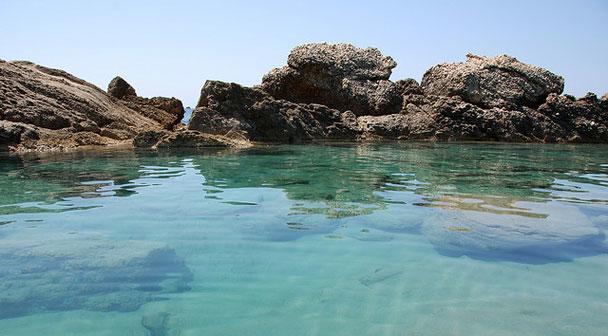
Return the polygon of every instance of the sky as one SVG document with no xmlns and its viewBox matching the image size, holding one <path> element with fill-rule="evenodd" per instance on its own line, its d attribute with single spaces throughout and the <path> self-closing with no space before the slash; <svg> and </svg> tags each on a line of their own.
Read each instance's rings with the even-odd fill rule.
<svg viewBox="0 0 608 336">
<path fill-rule="evenodd" d="M 413 78 L 420 81 L 425 70 L 438 63 L 463 61 L 468 52 L 489 56 L 508 54 L 524 62 L 544 67 L 566 78 L 566 93 L 581 96 L 590 91 L 602 95 L 608 91 L 608 0 L 560 1 L 486 1 L 355 1 L 230 1 L 138 1 L 0 0 L 0 60 L 29 60 L 46 66 L 63 69 L 104 89 L 114 76 L 119 75 L 131 83 L 140 96 L 175 96 L 191 107 L 195 105 L 204 81 L 210 79 L 234 82 L 246 85 L 259 84 L 263 75 L 273 68 L 285 65 L 290 50 L 297 45 L 314 42 L 346 42 L 361 47 L 376 47 L 399 63 L 390 79 Z"/>
</svg>

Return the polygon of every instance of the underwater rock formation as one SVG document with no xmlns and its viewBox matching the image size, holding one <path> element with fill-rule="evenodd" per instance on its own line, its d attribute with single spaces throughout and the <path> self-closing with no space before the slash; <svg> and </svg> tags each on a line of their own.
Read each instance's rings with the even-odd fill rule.
<svg viewBox="0 0 608 336">
<path fill-rule="evenodd" d="M 160 312 L 154 314 L 146 315 L 142 317 L 141 322 L 142 326 L 148 331 L 147 335 L 152 336 L 167 336 L 169 331 L 168 326 L 169 320 L 171 316 L 168 312 Z"/>
<path fill-rule="evenodd" d="M 80 309 L 95 311 L 133 311 L 145 303 L 162 299 L 161 294 L 181 292 L 189 290 L 188 284 L 192 279 L 192 273 L 173 249 L 162 243 L 147 241 L 130 241 L 108 240 L 92 235 L 66 234 L 57 234 L 38 236 L 29 233 L 20 237 L 13 235 L 10 240 L 5 240 L 0 248 L 0 257 L 4 262 L 0 279 L 0 318 L 7 318 L 48 311 L 58 311 Z"/>
</svg>

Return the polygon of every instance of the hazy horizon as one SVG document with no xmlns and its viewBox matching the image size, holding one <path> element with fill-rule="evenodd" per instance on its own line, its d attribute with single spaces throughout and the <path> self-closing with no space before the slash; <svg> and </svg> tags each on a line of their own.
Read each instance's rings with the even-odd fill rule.
<svg viewBox="0 0 608 336">
<path fill-rule="evenodd" d="M 208 79 L 236 82 L 245 85 L 258 84 L 265 73 L 286 63 L 288 52 L 297 45 L 313 42 L 338 42 L 351 43 L 359 47 L 376 47 L 399 63 L 390 79 L 414 78 L 419 81 L 426 70 L 437 63 L 464 61 L 468 52 L 489 56 L 508 54 L 524 62 L 543 67 L 566 78 L 565 93 L 580 96 L 591 90 L 600 96 L 608 91 L 608 36 L 608 2 L 597 0 L 575 2 L 555 1 L 488 3 L 481 1 L 414 3 L 390 1 L 370 5 L 341 1 L 333 2 L 311 1 L 305 4 L 293 4 L 270 0 L 262 5 L 243 1 L 204 2 L 134 1 L 130 2 L 110 1 L 91 3 L 0 0 L 0 60 L 25 60 L 65 70 L 104 89 L 114 76 L 120 75 L 133 85 L 140 96 L 173 96 L 183 100 L 185 106 L 195 106 L 203 82 Z"/>
</svg>

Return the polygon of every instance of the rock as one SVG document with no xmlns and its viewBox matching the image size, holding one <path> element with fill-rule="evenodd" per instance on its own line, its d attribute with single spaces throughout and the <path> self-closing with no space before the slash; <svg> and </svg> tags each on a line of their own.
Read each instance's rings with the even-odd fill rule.
<svg viewBox="0 0 608 336">
<path fill-rule="evenodd" d="M 532 209 L 547 216 L 528 216 L 517 214 L 494 213 L 490 211 L 471 211 L 460 209 L 441 209 L 426 218 L 420 230 L 441 254 L 452 256 L 466 255 L 472 258 L 488 260 L 505 260 L 533 264 L 572 260 L 577 257 L 604 253 L 606 249 L 603 243 L 605 238 L 603 233 L 590 222 L 588 218 L 576 208 L 563 205 L 557 206 L 552 203 L 533 203 L 521 202 L 520 206 L 525 209 Z"/>
<path fill-rule="evenodd" d="M 188 284 L 192 279 L 192 273 L 174 250 L 162 243 L 144 241 L 105 239 L 96 235 L 59 233 L 49 234 L 16 234 L 5 240 L 0 248 L 0 257 L 3 261 L 3 266 L 0 272 L 0 318 L 8 318 L 44 312 L 81 309 L 93 311 L 134 311 L 145 303 L 162 299 L 163 294 L 182 292 L 190 289 Z"/>
<path fill-rule="evenodd" d="M 394 84 L 396 84 L 399 91 L 402 95 L 413 95 L 411 94 L 419 95 L 423 94 L 423 90 L 422 89 L 417 81 L 413 79 L 407 79 L 403 80 L 399 80 Z"/>
<path fill-rule="evenodd" d="M 287 66 L 273 70 L 264 77 L 261 88 L 277 99 L 282 99 L 297 103 L 318 103 L 340 111 L 351 111 L 357 115 L 375 115 L 397 113 L 401 106 L 402 98 L 397 86 L 392 82 L 388 80 L 396 63 L 392 58 L 383 56 L 378 49 L 373 48 L 361 49 L 348 44 L 334 44 L 321 43 L 317 44 L 309 44 L 297 47 L 289 54 Z"/>
<path fill-rule="evenodd" d="M 22 61 L 8 62 L 0 60 L 0 118 L 2 122 L 0 134 L 0 148 L 23 151 L 34 150 L 50 150 L 65 149 L 88 145 L 116 145 L 134 137 L 137 133 L 147 130 L 170 128 L 180 120 L 180 113 L 176 110 L 182 105 L 178 100 L 162 98 L 150 100 L 141 100 L 128 94 L 122 97 L 133 98 L 133 103 L 114 98 L 95 86 L 61 70 L 48 68 L 29 62 Z M 132 92 L 118 78 L 111 87 L 113 91 Z"/>
<path fill-rule="evenodd" d="M 608 110 L 597 97 L 594 93 L 588 93 L 587 95 L 574 101 L 570 97 L 553 94 L 549 95 L 545 103 L 538 108 L 538 112 L 548 117 L 560 127 L 559 136 L 562 141 L 577 142 L 604 142 L 608 141 Z"/>
<path fill-rule="evenodd" d="M 451 96 L 460 96 L 467 102 L 486 108 L 499 107 L 497 108 L 517 109 L 521 106 L 535 108 L 544 102 L 550 93 L 561 94 L 564 87 L 564 79 L 542 68 L 522 63 L 512 57 L 505 55 L 494 57 L 486 57 L 469 54 L 465 63 L 447 63 L 434 66 L 423 75 L 422 86 L 426 95 Z"/>
<path fill-rule="evenodd" d="M 148 331 L 149 336 L 168 336 L 168 325 L 171 314 L 164 312 L 160 312 L 154 314 L 146 315 L 142 317 L 141 322 L 142 326 Z"/>
<path fill-rule="evenodd" d="M 180 130 L 172 132 L 161 130 L 159 131 L 148 131 L 140 133 L 134 140 L 134 146 L 141 148 L 166 149 L 171 148 L 246 148 L 252 145 L 247 139 L 236 139 L 214 134 L 206 134 L 198 131 L 188 130 Z"/>
<path fill-rule="evenodd" d="M 199 102 L 188 125 L 189 129 L 211 134 L 228 135 L 234 132 L 245 135 L 249 140 L 257 141 L 297 142 L 331 138 L 348 139 L 356 139 L 356 131 L 352 128 L 354 124 L 354 116 L 349 112 L 342 113 L 338 111 L 319 104 L 301 104 L 275 99 L 260 89 L 243 87 L 237 84 L 214 81 L 207 81 L 202 89 Z"/>
<path fill-rule="evenodd" d="M 170 130 L 182 122 L 184 114 L 184 108 L 182 102 L 175 98 L 156 97 L 152 98 L 146 98 L 137 96 L 133 87 L 122 78 L 117 75 L 110 83 L 108 87 L 108 94 L 113 97 L 121 99 L 123 104 L 156 121 L 165 129 Z"/>
<path fill-rule="evenodd" d="M 121 99 L 132 97 L 137 97 L 135 89 L 121 77 L 117 76 L 109 83 L 107 91 L 109 95 L 116 98 Z"/>
</svg>

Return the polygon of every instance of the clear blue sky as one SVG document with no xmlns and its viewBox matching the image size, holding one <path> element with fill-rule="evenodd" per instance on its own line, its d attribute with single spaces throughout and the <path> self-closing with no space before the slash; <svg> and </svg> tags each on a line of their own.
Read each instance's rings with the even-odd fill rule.
<svg viewBox="0 0 608 336">
<path fill-rule="evenodd" d="M 437 63 L 461 61 L 467 52 L 489 55 L 507 53 L 525 62 L 542 66 L 566 78 L 566 92 L 579 96 L 590 90 L 601 95 L 608 91 L 608 0 L 571 1 L 342 1 L 309 1 L 296 4 L 289 1 L 115 1 L 68 1 L 0 0 L 0 58 L 7 60 L 23 59 L 66 70 L 105 89 L 112 77 L 119 73 L 134 86 L 141 96 L 178 96 L 187 106 L 196 104 L 201 86 L 207 78 L 252 85 L 259 83 L 263 75 L 272 68 L 285 64 L 288 53 L 296 45 L 309 42 L 349 42 L 361 47 L 374 46 L 399 62 L 391 79 L 413 78 L 420 80 L 426 69 Z"/>
</svg>

